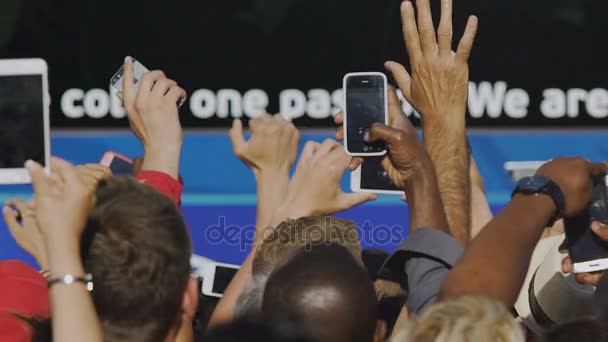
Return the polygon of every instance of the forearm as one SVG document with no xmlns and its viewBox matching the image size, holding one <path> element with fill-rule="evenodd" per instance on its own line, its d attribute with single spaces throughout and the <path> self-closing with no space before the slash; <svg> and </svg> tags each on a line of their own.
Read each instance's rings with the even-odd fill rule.
<svg viewBox="0 0 608 342">
<path fill-rule="evenodd" d="M 493 216 L 486 197 L 482 189 L 480 189 L 476 184 L 471 183 L 471 232 L 468 240 L 473 240 L 486 225 L 492 220 Z"/>
<path fill-rule="evenodd" d="M 442 288 L 440 295 L 441 300 L 447 300 L 468 295 L 487 296 L 501 301 L 508 307 L 512 307 L 517 297 L 526 274 L 532 253 L 547 223 L 555 213 L 555 205 L 549 196 L 532 196 L 516 195 L 506 208 L 490 222 L 467 248 L 463 257 L 450 272 Z"/>
<path fill-rule="evenodd" d="M 257 207 L 256 230 L 255 241 L 256 245 L 263 240 L 266 229 L 273 226 L 271 221 L 275 210 L 281 206 L 286 194 L 289 181 L 289 170 L 285 168 L 278 168 L 269 170 L 263 170 L 256 172 L 257 192 Z"/>
<path fill-rule="evenodd" d="M 274 217 L 278 207 L 280 207 L 286 193 L 289 180 L 288 169 L 276 168 L 278 169 L 255 172 L 257 187 L 257 208 L 256 231 L 253 245 L 249 254 L 245 261 L 227 288 L 215 309 L 210 319 L 209 324 L 210 328 L 229 323 L 235 319 L 237 301 L 245 289 L 252 280 L 252 265 L 256 250 L 264 237 L 264 232 L 281 222 L 275 222 Z"/>
<path fill-rule="evenodd" d="M 142 166 L 141 171 L 156 171 L 165 173 L 177 180 L 179 179 L 179 169 L 181 150 L 182 144 L 167 144 L 162 146 L 145 146 L 144 149 L 145 150 L 144 159 Z"/>
<path fill-rule="evenodd" d="M 84 283 L 78 283 L 68 285 L 57 283 L 51 287 L 50 291 L 52 315 L 53 340 L 58 341 L 103 341 L 103 335 L 93 301 Z M 78 240 L 72 243 L 62 242 L 49 244 L 49 264 L 52 278 L 66 275 L 83 276 L 85 272 L 81 260 Z"/>
<path fill-rule="evenodd" d="M 208 330 L 221 325 L 227 324 L 233 321 L 235 317 L 237 301 L 245 288 L 252 281 L 252 266 L 255 253 L 255 247 L 253 247 L 247 258 L 226 289 L 223 295 L 214 310 L 208 324 Z"/>
<path fill-rule="evenodd" d="M 424 136 L 426 147 L 435 166 L 439 189 L 452 236 L 462 244 L 466 244 L 470 231 L 470 220 L 471 222 L 469 163 L 464 121 L 455 120 L 449 123 L 425 122 L 424 129 Z"/>
<path fill-rule="evenodd" d="M 426 166 L 414 175 L 408 183 L 405 189 L 407 199 L 410 218 L 410 233 L 420 228 L 434 228 L 450 234 L 449 227 L 440 195 L 434 168 L 429 160 Z"/>
</svg>

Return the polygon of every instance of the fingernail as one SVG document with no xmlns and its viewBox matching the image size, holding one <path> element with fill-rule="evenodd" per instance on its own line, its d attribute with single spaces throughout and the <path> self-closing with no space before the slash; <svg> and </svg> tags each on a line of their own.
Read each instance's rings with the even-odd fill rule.
<svg viewBox="0 0 608 342">
<path fill-rule="evenodd" d="M 403 6 L 408 7 L 406 6 L 411 6 L 411 2 L 408 0 L 407 0 L 403 2 Z"/>
<path fill-rule="evenodd" d="M 370 141 L 369 140 L 369 132 L 365 132 L 363 136 L 363 140 L 366 142 Z"/>
<path fill-rule="evenodd" d="M 35 162 L 31 160 L 27 160 L 24 165 L 27 170 L 32 171 L 36 169 L 36 167 L 37 167 Z"/>
<path fill-rule="evenodd" d="M 126 56 L 124 60 L 125 64 L 127 64 L 131 62 L 131 58 L 130 56 Z"/>
</svg>

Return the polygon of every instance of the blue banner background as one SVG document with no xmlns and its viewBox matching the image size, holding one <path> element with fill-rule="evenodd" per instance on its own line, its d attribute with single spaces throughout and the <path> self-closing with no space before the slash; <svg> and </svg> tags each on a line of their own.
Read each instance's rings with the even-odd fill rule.
<svg viewBox="0 0 608 342">
<path fill-rule="evenodd" d="M 181 171 L 185 184 L 183 200 L 183 211 L 191 230 L 195 253 L 223 262 L 240 263 L 246 255 L 255 219 L 256 196 L 254 178 L 249 169 L 233 156 L 229 140 L 225 132 L 186 132 Z M 499 211 L 508 200 L 514 184 L 503 168 L 505 161 L 546 160 L 558 156 L 582 156 L 597 161 L 608 159 L 608 133 L 592 130 L 578 131 L 556 131 L 470 132 L 469 137 L 475 158 L 485 180 L 489 201 L 494 212 Z M 406 235 L 409 222 L 406 204 L 394 196 L 381 196 L 377 201 L 350 210 L 337 216 L 356 221 L 360 228 L 364 246 L 393 250 Z M 129 132 L 65 132 L 52 135 L 52 153 L 77 164 L 97 162 L 105 152 L 111 150 L 133 157 L 141 154 L 141 146 Z M 15 244 L 5 225 L 0 222 L 0 260 L 18 258 L 34 264 L 33 260 Z M 0 202 L 16 196 L 26 198 L 31 197 L 31 186 L 0 186 Z M 309 132 L 303 131 L 300 149 L 307 140 L 321 141 L 331 136 L 331 132 L 313 131 Z M 342 187 L 348 192 L 349 174 L 342 179 Z M 222 241 L 218 241 L 218 233 L 223 235 Z"/>
</svg>

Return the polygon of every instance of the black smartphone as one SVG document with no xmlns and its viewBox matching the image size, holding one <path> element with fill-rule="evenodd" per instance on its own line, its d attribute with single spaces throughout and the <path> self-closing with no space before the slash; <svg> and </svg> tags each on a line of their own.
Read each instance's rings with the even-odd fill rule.
<svg viewBox="0 0 608 342">
<path fill-rule="evenodd" d="M 346 75 L 343 80 L 344 96 L 344 144 L 347 154 L 354 156 L 383 156 L 387 151 L 384 142 L 377 142 L 369 144 L 364 141 L 363 137 L 368 132 L 374 123 L 382 123 L 388 125 L 387 80 L 385 75 L 381 73 L 369 72 L 364 73 L 350 73 Z"/>
<path fill-rule="evenodd" d="M 593 192 L 592 201 L 586 211 L 573 218 L 565 219 L 565 232 L 569 247 L 569 253 L 572 260 L 574 273 L 583 273 L 599 271 L 608 269 L 608 242 L 601 240 L 590 228 L 591 222 L 597 221 L 608 225 L 608 197 L 605 178 L 602 176 L 595 180 Z"/>
</svg>

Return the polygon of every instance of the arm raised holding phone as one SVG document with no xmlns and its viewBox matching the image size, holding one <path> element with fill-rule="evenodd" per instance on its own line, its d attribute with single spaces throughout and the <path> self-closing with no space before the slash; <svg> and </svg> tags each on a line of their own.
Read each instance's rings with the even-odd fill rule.
<svg viewBox="0 0 608 342">
<path fill-rule="evenodd" d="M 179 178 L 179 166 L 181 150 L 183 142 L 183 131 L 180 123 L 177 103 L 182 98 L 186 98 L 186 93 L 174 80 L 168 79 L 162 71 L 157 70 L 144 73 L 137 88 L 135 84 L 133 70 L 133 58 L 126 56 L 124 64 L 123 91 L 120 95 L 128 115 L 131 128 L 142 144 L 144 149 L 144 160 L 141 171 L 156 171 L 166 173 L 176 180 Z"/>
</svg>

